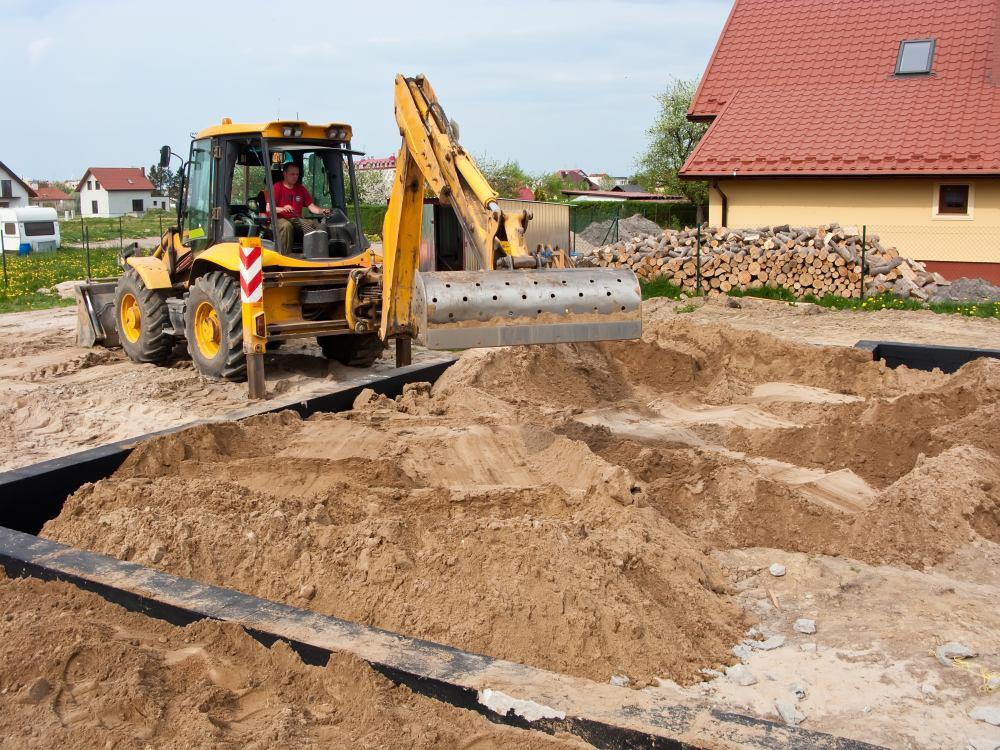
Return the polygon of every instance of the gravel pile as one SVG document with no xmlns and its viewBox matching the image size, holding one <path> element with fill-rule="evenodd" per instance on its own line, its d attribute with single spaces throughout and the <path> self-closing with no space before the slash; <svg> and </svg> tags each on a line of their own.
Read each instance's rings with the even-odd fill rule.
<svg viewBox="0 0 1000 750">
<path fill-rule="evenodd" d="M 981 278 L 968 278 L 964 277 L 953 281 L 951 285 L 939 288 L 935 294 L 930 297 L 929 302 L 941 302 L 990 301 L 1000 301 L 1000 286 L 995 285 Z"/>
<path fill-rule="evenodd" d="M 659 225 L 639 214 L 618 221 L 618 240 L 625 240 L 642 235 L 658 234 L 663 231 Z M 613 218 L 603 221 L 591 223 L 587 228 L 577 234 L 577 250 L 580 251 L 581 239 L 590 246 L 599 246 L 604 243 L 613 224 Z"/>
</svg>

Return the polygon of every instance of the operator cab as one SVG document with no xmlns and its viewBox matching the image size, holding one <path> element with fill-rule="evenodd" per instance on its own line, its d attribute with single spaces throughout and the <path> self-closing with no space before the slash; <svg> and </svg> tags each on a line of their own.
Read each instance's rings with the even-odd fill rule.
<svg viewBox="0 0 1000 750">
<path fill-rule="evenodd" d="M 264 246 L 291 257 L 309 259 L 347 258 L 362 254 L 369 246 L 361 227 L 359 198 L 355 186 L 353 158 L 358 153 L 351 151 L 349 141 L 310 137 L 303 138 L 267 137 L 272 132 L 301 134 L 302 126 L 293 130 L 284 123 L 270 123 L 258 132 L 205 132 L 192 142 L 181 205 L 179 209 L 183 243 L 197 252 L 218 243 L 236 241 L 241 237 L 261 237 Z M 282 168 L 290 162 L 300 168 L 300 182 L 309 192 L 317 206 L 330 210 L 329 216 L 315 216 L 303 209 L 302 217 L 322 225 L 324 231 L 308 232 L 306 237 L 296 228 L 290 247 L 279 247 L 278 218 L 273 203 L 274 185 L 282 181 Z M 225 123 L 212 131 L 230 131 L 239 127 Z M 319 130 L 317 126 L 304 126 L 308 131 Z"/>
</svg>

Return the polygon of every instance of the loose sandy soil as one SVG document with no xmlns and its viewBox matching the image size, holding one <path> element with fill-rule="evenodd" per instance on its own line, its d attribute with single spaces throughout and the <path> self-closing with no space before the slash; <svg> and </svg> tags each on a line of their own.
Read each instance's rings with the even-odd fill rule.
<svg viewBox="0 0 1000 750">
<path fill-rule="evenodd" d="M 86 747 L 122 750 L 129 748 L 369 748 L 379 750 L 386 747 L 469 750 L 560 750 L 584 746 L 576 741 L 494 725 L 481 716 L 413 694 L 407 687 L 396 686 L 353 657 L 335 654 L 324 668 L 307 666 L 282 642 L 269 649 L 250 638 L 239 626 L 203 621 L 181 628 L 124 610 L 67 584 L 3 578 L 0 574 L 0 749 Z"/>
<path fill-rule="evenodd" d="M 808 727 L 894 747 L 960 747 L 968 741 L 1000 740 L 1000 729 L 968 718 L 970 708 L 998 699 L 980 692 L 980 670 L 1000 670 L 1000 439 L 996 438 L 1000 360 L 978 360 L 952 376 L 888 369 L 857 349 L 809 345 L 752 330 L 700 323 L 694 315 L 650 305 L 643 341 L 468 352 L 433 388 L 412 385 L 399 400 L 361 399 L 353 412 L 301 420 L 289 413 L 197 427 L 141 445 L 112 477 L 80 489 L 42 535 L 176 573 L 392 630 L 600 681 L 627 675 L 633 688 L 655 689 L 672 680 L 720 706 L 776 719 L 775 700 L 796 704 Z M 939 662 L 930 652 L 955 639 L 981 654 L 963 667 Z M 715 673 L 743 658 L 759 682 L 744 688 Z M 996 330 L 993 322 L 933 317 L 946 325 Z M 791 626 L 799 616 L 816 619 L 816 635 L 798 634 Z M 766 572 L 772 561 L 788 566 L 781 579 Z M 758 327 L 780 326 L 766 307 Z"/>
<path fill-rule="evenodd" d="M 167 367 L 131 363 L 121 350 L 87 349 L 75 346 L 75 311 L 69 307 L 0 315 L 0 472 L 107 443 L 199 420 L 220 418 L 249 406 L 246 384 L 203 380 L 185 356 L 179 356 Z M 372 370 L 357 370 L 326 360 L 312 340 L 287 343 L 280 353 L 266 356 L 267 387 L 270 395 L 288 397 L 330 389 L 339 383 L 385 371 L 394 366 L 391 347 Z M 417 346 L 414 353 L 415 363 L 436 358 Z"/>
<path fill-rule="evenodd" d="M 247 406 L 246 385 L 203 381 L 187 359 L 180 357 L 168 368 L 130 363 L 120 350 L 84 349 L 75 346 L 75 312 L 65 307 L 48 310 L 0 315 L 0 470 L 18 467 L 106 443 L 198 420 L 218 418 Z M 750 330 L 761 330 L 786 339 L 853 346 L 860 338 L 1000 348 L 1000 321 L 971 319 L 920 312 L 883 311 L 876 313 L 835 312 L 816 307 L 743 299 L 741 309 L 727 308 L 724 300 L 698 301 L 695 313 L 679 314 L 674 311 L 685 304 L 657 298 L 643 303 L 647 321 L 674 317 Z M 289 343 L 280 355 L 267 356 L 268 392 L 283 396 L 302 395 L 358 377 L 360 372 L 326 361 L 313 344 Z M 376 372 L 393 366 L 391 349 L 375 368 Z M 414 361 L 425 361 L 439 356 L 416 348 Z"/>
<path fill-rule="evenodd" d="M 861 339 L 1000 349 L 1000 320 L 972 318 L 955 315 L 943 315 L 928 311 L 883 310 L 874 312 L 837 311 L 806 303 L 789 303 L 759 299 L 743 298 L 738 300 L 741 307 L 733 308 L 726 305 L 730 298 L 714 297 L 680 302 L 663 298 L 644 301 L 644 316 L 659 319 L 678 314 L 676 310 L 692 304 L 697 308 L 692 312 L 679 314 L 697 322 L 713 324 L 720 323 L 736 328 L 765 331 L 776 336 L 820 344 L 852 346 Z"/>
</svg>

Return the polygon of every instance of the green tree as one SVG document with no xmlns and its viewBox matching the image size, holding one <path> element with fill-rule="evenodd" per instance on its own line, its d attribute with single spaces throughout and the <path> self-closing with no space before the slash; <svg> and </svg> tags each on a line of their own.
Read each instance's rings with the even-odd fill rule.
<svg viewBox="0 0 1000 750">
<path fill-rule="evenodd" d="M 638 183 L 649 190 L 665 191 L 666 193 L 684 195 L 697 205 L 705 205 L 708 200 L 708 182 L 682 180 L 678 176 L 679 171 L 707 129 L 707 124 L 688 121 L 687 113 L 697 86 L 697 80 L 682 80 L 674 78 L 664 92 L 656 96 L 660 106 L 660 110 L 653 124 L 647 131 L 650 141 L 646 151 L 639 160 L 640 172 L 637 176 Z"/>
<path fill-rule="evenodd" d="M 536 199 L 544 201 L 553 201 L 562 202 L 568 200 L 568 196 L 563 195 L 562 191 L 569 188 L 568 183 L 556 172 L 543 174 L 534 181 L 534 189 Z"/>
<path fill-rule="evenodd" d="M 475 157 L 476 162 L 487 180 L 500 197 L 507 198 L 516 198 L 518 189 L 527 186 L 531 186 L 535 181 L 524 171 L 516 161 L 508 160 L 504 162 L 493 160 L 483 155 Z"/>
</svg>

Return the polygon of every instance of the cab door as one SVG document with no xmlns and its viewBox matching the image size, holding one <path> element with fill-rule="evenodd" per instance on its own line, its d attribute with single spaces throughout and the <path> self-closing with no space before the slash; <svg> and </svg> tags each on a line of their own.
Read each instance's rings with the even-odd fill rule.
<svg viewBox="0 0 1000 750">
<path fill-rule="evenodd" d="M 215 180 L 215 159 L 212 138 L 192 141 L 183 198 L 183 208 L 181 216 L 182 242 L 196 252 L 209 247 L 214 240 L 216 212 L 213 211 L 212 199 Z"/>
</svg>

